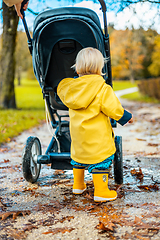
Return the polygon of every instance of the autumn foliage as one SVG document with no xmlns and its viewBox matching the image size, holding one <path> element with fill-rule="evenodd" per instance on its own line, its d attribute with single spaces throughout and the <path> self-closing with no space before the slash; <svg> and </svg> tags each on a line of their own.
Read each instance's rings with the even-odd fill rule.
<svg viewBox="0 0 160 240">
<path fill-rule="evenodd" d="M 153 75 L 153 68 L 159 69 L 159 51 L 158 53 L 159 47 L 160 37 L 156 31 L 150 29 L 146 31 L 142 28 L 129 30 L 130 29 L 122 30 L 116 30 L 110 27 L 109 29 L 110 35 L 111 52 L 112 70 L 113 79 L 129 79 L 132 81 L 136 79 L 147 78 L 153 76 L 159 76 L 159 72 L 157 73 L 158 70 L 156 70 L 157 75 Z M 157 64 L 158 61 L 158 66 Z"/>
</svg>

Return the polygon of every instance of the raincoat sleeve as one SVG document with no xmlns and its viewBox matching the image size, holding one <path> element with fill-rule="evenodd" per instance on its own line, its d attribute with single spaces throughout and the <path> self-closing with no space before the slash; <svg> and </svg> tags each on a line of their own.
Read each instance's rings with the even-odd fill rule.
<svg viewBox="0 0 160 240">
<path fill-rule="evenodd" d="M 9 7 L 13 6 L 15 4 L 22 2 L 22 0 L 3 0 L 4 3 Z"/>
<path fill-rule="evenodd" d="M 126 124 L 132 117 L 132 113 L 131 115 L 128 111 L 124 110 L 120 102 L 116 96 L 113 90 L 109 85 L 105 85 L 104 88 L 104 90 L 102 94 L 101 111 L 106 115 L 111 118 L 115 120 L 122 125 Z"/>
</svg>

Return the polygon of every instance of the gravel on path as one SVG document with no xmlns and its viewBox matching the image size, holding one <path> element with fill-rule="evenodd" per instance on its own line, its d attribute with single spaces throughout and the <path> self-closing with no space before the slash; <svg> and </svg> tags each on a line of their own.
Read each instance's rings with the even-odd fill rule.
<svg viewBox="0 0 160 240">
<path fill-rule="evenodd" d="M 41 171 L 38 181 L 34 184 L 28 183 L 23 177 L 21 166 L 21 158 L 26 139 L 30 136 L 35 136 L 39 138 L 42 144 L 43 154 L 50 141 L 51 136 L 45 124 L 22 133 L 10 142 L 0 147 L 0 239 L 25 239 L 29 240 L 54 239 L 94 240 L 109 239 L 130 239 L 159 240 L 160 238 L 160 170 L 160 105 L 129 102 L 121 99 L 123 106 L 132 112 L 134 117 L 134 123 L 122 127 L 118 125 L 114 130 L 116 135 L 122 136 L 123 142 L 123 150 L 124 182 L 121 186 L 114 184 L 113 169 L 111 169 L 109 182 L 111 188 L 116 189 L 118 193 L 118 199 L 112 202 L 100 203 L 94 203 L 93 198 L 93 185 L 91 175 L 86 172 L 87 191 L 80 196 L 76 196 L 72 194 L 73 177 L 71 171 L 60 171 L 52 170 L 49 165 L 43 165 Z"/>
</svg>

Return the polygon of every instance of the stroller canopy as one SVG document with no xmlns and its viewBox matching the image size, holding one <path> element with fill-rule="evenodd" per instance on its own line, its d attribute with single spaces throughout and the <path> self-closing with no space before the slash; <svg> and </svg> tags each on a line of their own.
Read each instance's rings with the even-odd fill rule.
<svg viewBox="0 0 160 240">
<path fill-rule="evenodd" d="M 76 54 L 83 48 L 88 47 L 92 47 L 96 48 L 100 50 L 104 57 L 106 57 L 104 38 L 99 19 L 96 13 L 89 9 L 83 8 L 69 7 L 61 8 L 49 10 L 42 13 L 38 15 L 34 22 L 33 35 L 33 51 L 32 55 L 33 59 L 33 66 L 36 77 L 39 82 L 41 87 L 47 85 L 55 88 L 62 79 L 66 77 L 74 77 L 76 74 L 71 67 L 75 62 Z M 106 65 L 102 71 L 106 74 L 103 78 L 107 79 L 107 68 Z"/>
</svg>

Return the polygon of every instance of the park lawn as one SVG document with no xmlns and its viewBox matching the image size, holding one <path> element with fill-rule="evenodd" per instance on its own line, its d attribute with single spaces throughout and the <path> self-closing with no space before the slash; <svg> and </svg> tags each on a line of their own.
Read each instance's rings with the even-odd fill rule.
<svg viewBox="0 0 160 240">
<path fill-rule="evenodd" d="M 9 141 L 14 137 L 18 135 L 23 131 L 31 128 L 45 121 L 45 110 L 43 97 L 40 86 L 36 80 L 29 80 L 23 79 L 20 86 L 19 87 L 16 83 L 15 86 L 15 93 L 16 97 L 17 109 L 1 110 L 0 111 L 0 144 Z"/>
<path fill-rule="evenodd" d="M 156 99 L 146 96 L 144 96 L 139 92 L 135 92 L 133 93 L 127 94 L 120 97 L 131 101 L 145 102 L 148 103 L 159 103 L 160 101 Z"/>
<path fill-rule="evenodd" d="M 44 110 L 44 103 L 42 91 L 37 80 L 28 80 L 24 79 L 23 78 L 22 83 L 19 87 L 16 83 L 15 89 L 17 108 L 20 109 L 25 109 L 32 110 L 30 109 L 40 110 Z"/>
<path fill-rule="evenodd" d="M 113 87 L 114 91 L 122 90 L 125 89 L 135 87 L 137 87 L 138 82 L 137 81 L 134 83 L 129 82 L 131 81 L 123 81 L 119 80 L 121 81 L 113 81 Z"/>
<path fill-rule="evenodd" d="M 159 103 L 160 101 L 154 98 L 153 98 L 146 96 L 143 95 L 138 91 L 133 93 L 127 94 L 126 94 L 120 97 L 131 101 L 134 101 L 150 103 Z M 113 87 L 114 91 L 122 90 L 125 89 L 135 87 L 137 87 L 139 81 L 135 81 L 135 83 L 134 84 L 129 81 L 113 81 Z"/>
<path fill-rule="evenodd" d="M 0 121 L 0 144 L 5 143 L 3 142 L 8 142 L 14 137 L 18 135 L 23 131 L 31 128 L 44 122 L 45 117 L 45 113 L 44 110 L 15 110 L 11 109 L 13 110 L 0 110 L 1 114 Z"/>
</svg>

